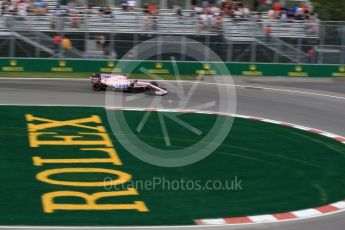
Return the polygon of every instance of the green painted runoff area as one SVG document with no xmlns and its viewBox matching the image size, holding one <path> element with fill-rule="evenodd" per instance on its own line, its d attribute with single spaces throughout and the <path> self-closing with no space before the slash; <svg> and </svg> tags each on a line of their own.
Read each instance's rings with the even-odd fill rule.
<svg viewBox="0 0 345 230">
<path fill-rule="evenodd" d="M 251 120 L 236 118 L 232 129 L 222 145 L 210 156 L 192 165 L 176 168 L 167 168 L 155 166 L 142 162 L 126 151 L 111 132 L 104 108 L 0 106 L 0 178 L 1 182 L 0 207 L 0 225 L 84 225 L 118 226 L 131 225 L 179 225 L 192 224 L 195 219 L 239 216 L 277 213 L 315 207 L 345 199 L 345 146 L 341 143 L 319 135 L 288 127 Z M 71 191 L 88 194 L 124 191 L 130 188 L 105 188 L 101 186 L 82 186 L 100 181 L 109 176 L 116 181 L 117 176 L 89 171 L 66 173 L 66 168 L 73 169 L 97 168 L 122 172 L 132 176 L 124 185 L 142 181 L 162 180 L 169 181 L 199 181 L 200 187 L 192 189 L 183 189 L 180 182 L 178 190 L 167 184 L 152 186 L 133 186 L 137 192 L 131 195 L 127 194 L 106 197 L 102 194 L 91 207 L 101 207 L 100 210 L 66 210 L 75 207 L 86 207 L 86 198 L 75 196 L 61 196 L 53 200 L 54 205 L 42 200 L 42 196 L 50 193 Z M 123 111 L 133 133 L 117 133 L 131 139 L 131 135 L 136 135 L 146 143 L 155 147 L 164 149 L 184 148 L 192 145 L 201 138 L 166 118 L 166 123 L 172 146 L 166 146 L 157 113 L 152 112 L 141 133 L 135 132 L 145 112 Z M 179 118 L 205 133 L 215 121 L 216 115 L 188 114 L 179 114 Z M 105 159 L 108 155 L 96 148 L 115 149 L 121 164 L 115 164 L 108 162 L 94 162 L 90 159 Z M 137 201 L 141 202 L 140 210 L 108 210 L 101 204 L 132 204 Z M 90 142 L 96 137 L 92 133 L 104 133 L 110 137 L 113 146 L 101 147 Z M 237 180 L 239 187 L 222 187 L 205 189 L 205 182 L 210 181 L 218 181 L 223 185 Z M 67 136 L 81 136 L 72 137 L 89 144 L 84 146 L 73 145 L 64 145 Z M 89 159 L 89 163 L 67 161 L 70 159 Z M 98 123 L 81 123 L 87 119 L 99 119 Z M 37 164 L 37 156 L 41 160 L 41 164 Z M 73 185 L 62 185 L 67 181 Z M 98 131 L 91 128 L 98 126 Z M 64 204 L 59 209 L 57 204 Z M 107 132 L 101 131 L 103 126 Z M 129 206 L 119 206 L 120 209 Z"/>
</svg>

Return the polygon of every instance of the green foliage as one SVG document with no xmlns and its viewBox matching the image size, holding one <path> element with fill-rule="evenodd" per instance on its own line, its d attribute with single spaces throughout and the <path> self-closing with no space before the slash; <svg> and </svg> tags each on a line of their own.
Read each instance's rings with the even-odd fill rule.
<svg viewBox="0 0 345 230">
<path fill-rule="evenodd" d="M 333 0 L 312 0 L 312 2 L 316 11 L 317 12 L 318 12 L 321 19 L 325 21 L 345 21 L 345 1 Z"/>
</svg>

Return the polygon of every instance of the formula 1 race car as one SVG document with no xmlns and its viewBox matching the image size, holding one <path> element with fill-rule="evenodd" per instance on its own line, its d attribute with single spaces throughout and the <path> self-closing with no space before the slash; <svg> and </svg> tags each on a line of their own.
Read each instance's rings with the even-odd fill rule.
<svg viewBox="0 0 345 230">
<path fill-rule="evenodd" d="M 99 74 L 93 73 L 90 78 L 92 84 L 92 88 L 96 91 L 106 90 L 108 86 L 115 90 L 125 92 L 132 93 L 136 93 L 143 92 L 150 95 L 157 95 L 162 96 L 167 94 L 167 90 L 164 88 L 158 86 L 157 82 L 153 81 L 147 82 L 135 80 L 131 80 L 127 79 L 127 76 L 123 75 L 103 74 Z"/>
</svg>

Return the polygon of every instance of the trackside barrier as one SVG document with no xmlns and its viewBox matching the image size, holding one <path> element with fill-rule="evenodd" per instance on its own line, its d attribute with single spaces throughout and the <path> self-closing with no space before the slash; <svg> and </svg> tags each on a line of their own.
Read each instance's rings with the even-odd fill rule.
<svg viewBox="0 0 345 230">
<path fill-rule="evenodd" d="M 122 61 L 119 66 L 117 61 L 99 60 L 80 60 L 72 59 L 68 60 L 52 59 L 14 59 L 2 58 L 0 61 L 0 73 L 11 72 L 43 72 L 67 73 L 90 72 L 111 72 L 126 73 L 128 72 L 140 74 L 141 73 L 162 75 L 167 74 L 174 74 L 174 69 L 171 61 L 136 61 L 132 60 Z M 301 65 L 289 64 L 237 63 L 224 63 L 232 76 L 253 76 L 257 77 L 264 76 L 306 77 L 345 77 L 345 65 Z M 222 72 L 220 63 L 214 62 L 207 63 L 205 62 L 196 62 L 180 61 L 176 62 L 180 75 L 218 75 Z"/>
</svg>

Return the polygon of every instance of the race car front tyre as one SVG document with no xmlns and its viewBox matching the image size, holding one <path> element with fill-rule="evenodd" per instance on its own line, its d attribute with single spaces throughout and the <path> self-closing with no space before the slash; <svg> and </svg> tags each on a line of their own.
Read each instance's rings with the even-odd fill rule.
<svg viewBox="0 0 345 230">
<path fill-rule="evenodd" d="M 102 83 L 98 82 L 97 82 L 92 85 L 94 86 L 92 86 L 95 91 L 99 91 L 103 90 L 104 85 Z"/>
<path fill-rule="evenodd" d="M 132 93 L 133 92 L 133 88 L 126 88 L 128 89 L 124 89 L 123 92 L 126 93 Z"/>
</svg>

